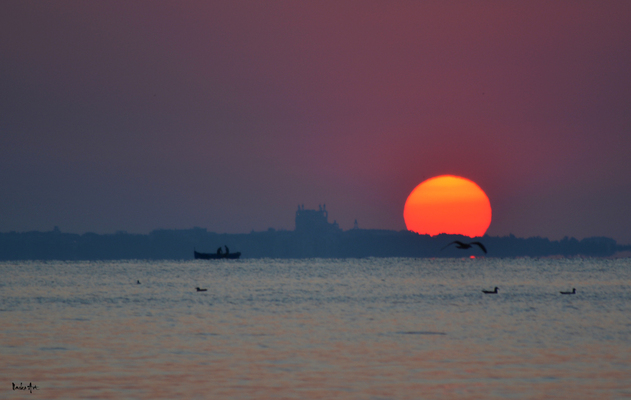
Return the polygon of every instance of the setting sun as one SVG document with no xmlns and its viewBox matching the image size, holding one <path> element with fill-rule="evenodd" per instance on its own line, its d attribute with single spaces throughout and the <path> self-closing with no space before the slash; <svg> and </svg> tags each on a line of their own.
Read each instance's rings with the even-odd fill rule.
<svg viewBox="0 0 631 400">
<path fill-rule="evenodd" d="M 474 182 L 458 176 L 444 175 L 431 178 L 421 183 L 411 192 L 406 201 L 404 209 L 404 218 L 407 229 L 420 234 L 438 235 L 442 233 L 463 235 L 471 237 L 483 236 L 490 224 L 492 212 L 489 199 L 481 188 Z"/>
</svg>

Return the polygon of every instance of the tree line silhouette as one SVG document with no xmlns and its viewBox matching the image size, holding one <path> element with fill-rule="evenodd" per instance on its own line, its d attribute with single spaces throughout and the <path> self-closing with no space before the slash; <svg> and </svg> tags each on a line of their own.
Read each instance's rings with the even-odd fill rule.
<svg viewBox="0 0 631 400">
<path fill-rule="evenodd" d="M 271 229 L 247 234 L 223 234 L 210 232 L 203 228 L 176 230 L 156 230 L 148 234 L 133 234 L 122 232 L 111 234 L 86 233 L 82 234 L 64 233 L 57 229 L 47 232 L 16 232 L 0 233 L 0 260 L 105 260 L 128 259 L 193 259 L 193 249 L 211 252 L 219 246 L 227 246 L 242 253 L 242 258 L 310 258 L 315 257 L 336 258 L 389 257 L 454 257 L 477 256 L 496 257 L 591 256 L 603 257 L 610 256 L 618 251 L 631 250 L 631 246 L 618 245 L 614 239 L 603 237 L 593 237 L 580 240 L 567 237 L 556 242 L 542 237 L 518 238 L 513 235 L 498 237 L 487 236 L 476 239 L 483 243 L 488 254 L 476 246 L 466 250 L 447 245 L 455 241 L 471 242 L 471 238 L 455 235 L 439 235 L 432 237 L 407 231 L 373 230 L 362 229 L 317 231 L 301 230 L 292 231 Z"/>
</svg>

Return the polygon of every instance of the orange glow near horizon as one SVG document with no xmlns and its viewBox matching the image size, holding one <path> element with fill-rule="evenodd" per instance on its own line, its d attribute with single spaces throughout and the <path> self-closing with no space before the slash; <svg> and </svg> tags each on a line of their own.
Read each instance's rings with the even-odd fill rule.
<svg viewBox="0 0 631 400">
<path fill-rule="evenodd" d="M 406 201 L 404 209 L 404 218 L 407 229 L 420 234 L 427 234 L 434 236 L 442 233 L 463 235 L 471 237 L 483 236 L 490 225 L 492 213 L 489 199 L 481 188 L 474 182 L 464 178 L 450 175 L 443 175 L 426 180 L 420 184 L 411 192 Z"/>
</svg>

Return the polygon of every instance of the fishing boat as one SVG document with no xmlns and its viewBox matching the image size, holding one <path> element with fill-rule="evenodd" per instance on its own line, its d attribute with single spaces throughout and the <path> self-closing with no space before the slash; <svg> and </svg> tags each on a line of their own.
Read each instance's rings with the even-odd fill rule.
<svg viewBox="0 0 631 400">
<path fill-rule="evenodd" d="M 205 259 L 209 260 L 218 259 L 237 259 L 239 258 L 241 254 L 240 252 L 232 253 L 201 253 L 194 250 L 194 258 L 197 259 Z"/>
</svg>

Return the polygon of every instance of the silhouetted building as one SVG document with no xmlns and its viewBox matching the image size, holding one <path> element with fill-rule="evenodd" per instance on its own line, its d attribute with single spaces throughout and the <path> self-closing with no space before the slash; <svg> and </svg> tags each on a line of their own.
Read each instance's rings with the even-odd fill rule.
<svg viewBox="0 0 631 400">
<path fill-rule="evenodd" d="M 319 235 L 341 232 L 341 230 L 337 222 L 329 223 L 328 220 L 328 212 L 326 209 L 326 204 L 320 205 L 318 210 L 313 210 L 305 209 L 304 205 L 298 206 L 298 210 L 296 211 L 295 226 L 295 231 L 298 233 L 315 234 L 321 234 Z"/>
</svg>

